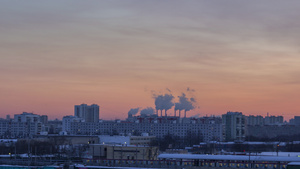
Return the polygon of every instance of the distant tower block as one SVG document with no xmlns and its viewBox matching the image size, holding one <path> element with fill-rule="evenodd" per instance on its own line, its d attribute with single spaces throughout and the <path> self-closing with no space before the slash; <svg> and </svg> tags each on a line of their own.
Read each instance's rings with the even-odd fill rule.
<svg viewBox="0 0 300 169">
<path fill-rule="evenodd" d="M 82 104 L 80 105 L 75 105 L 74 108 L 74 115 L 79 118 L 85 119 L 85 122 L 99 122 L 99 109 L 100 109 L 98 105 L 97 104 L 93 104 L 89 106 L 86 104 Z"/>
</svg>

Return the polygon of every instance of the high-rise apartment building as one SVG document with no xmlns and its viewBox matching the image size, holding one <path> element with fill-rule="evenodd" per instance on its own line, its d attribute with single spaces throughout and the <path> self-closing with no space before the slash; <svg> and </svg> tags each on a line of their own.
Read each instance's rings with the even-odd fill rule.
<svg viewBox="0 0 300 169">
<path fill-rule="evenodd" d="M 250 115 L 246 117 L 247 119 L 247 125 L 251 126 L 255 126 L 259 125 L 257 126 L 268 125 L 280 125 L 284 123 L 283 120 L 283 116 L 269 116 L 269 115 L 265 117 L 264 117 L 260 115 L 254 116 L 255 115 Z"/>
<path fill-rule="evenodd" d="M 292 123 L 291 124 L 299 126 L 300 124 L 300 116 L 294 116 L 294 118 L 290 120 L 292 120 Z"/>
<path fill-rule="evenodd" d="M 264 125 L 264 117 L 260 115 L 254 116 L 255 115 L 251 115 L 247 117 L 247 125 L 255 126 L 258 125 Z"/>
<path fill-rule="evenodd" d="M 40 120 L 40 116 L 32 113 L 23 112 L 22 114 L 15 114 L 14 117 L 14 122 L 39 122 Z"/>
<path fill-rule="evenodd" d="M 224 136 L 226 141 L 241 141 L 245 139 L 246 131 L 245 133 L 246 120 L 244 115 L 240 112 L 227 112 L 227 114 L 223 114 L 222 117 L 222 121 L 224 129 Z"/>
<path fill-rule="evenodd" d="M 274 125 L 283 124 L 283 116 L 266 116 L 264 119 L 264 124 L 267 125 Z"/>
<path fill-rule="evenodd" d="M 80 104 L 82 105 L 75 105 L 74 108 L 74 115 L 79 118 L 81 118 L 85 120 L 85 122 L 99 122 L 99 106 L 97 104 L 93 104 L 89 106 L 90 105 L 84 104 Z"/>
<path fill-rule="evenodd" d="M 41 117 L 45 118 L 44 119 L 43 121 L 45 121 L 46 116 L 41 116 L 36 114 L 24 112 L 22 114 L 18 114 L 14 115 L 14 119 L 10 120 L 0 120 L 0 136 L 3 137 L 12 138 L 17 137 L 19 138 L 30 137 L 34 135 L 40 134 L 41 132 L 45 131 L 45 126 L 43 122 L 41 121 Z"/>
<path fill-rule="evenodd" d="M 40 122 L 44 123 L 42 124 L 47 124 L 48 122 L 48 116 L 46 115 L 41 115 L 40 118 Z"/>
</svg>

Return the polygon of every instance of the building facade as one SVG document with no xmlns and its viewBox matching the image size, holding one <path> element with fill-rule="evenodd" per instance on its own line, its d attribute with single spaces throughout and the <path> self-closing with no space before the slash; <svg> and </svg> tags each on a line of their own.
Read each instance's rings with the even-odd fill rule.
<svg viewBox="0 0 300 169">
<path fill-rule="evenodd" d="M 266 116 L 264 119 L 264 125 L 278 125 L 283 124 L 283 116 Z"/>
<path fill-rule="evenodd" d="M 244 115 L 240 112 L 227 112 L 227 114 L 223 114 L 222 116 L 222 120 L 224 132 L 224 137 L 226 141 L 242 141 L 245 139 L 246 133 L 246 119 Z"/>
<path fill-rule="evenodd" d="M 79 122 L 83 121 L 83 119 L 75 116 L 64 116 L 62 120 L 62 131 L 70 131 L 71 129 L 71 123 L 74 122 Z"/>
<path fill-rule="evenodd" d="M 36 122 L 40 121 L 40 116 L 32 113 L 23 112 L 22 114 L 18 114 L 14 115 L 14 117 L 13 121 L 16 122 Z"/>
<path fill-rule="evenodd" d="M 251 126 L 255 125 L 253 126 L 258 125 L 264 125 L 264 120 L 263 116 L 259 115 L 257 116 L 251 115 L 247 117 L 247 125 L 253 125 Z"/>
<path fill-rule="evenodd" d="M 32 137 L 33 135 L 37 135 L 46 130 L 46 125 L 42 122 L 47 122 L 47 116 L 45 115 L 41 116 L 36 114 L 24 112 L 22 114 L 18 114 L 14 115 L 14 119 L 1 119 L 0 122 L 0 137 L 5 138 L 19 138 Z"/>
<path fill-rule="evenodd" d="M 156 137 L 154 136 L 120 136 L 116 135 L 112 136 L 108 135 L 100 135 L 99 138 L 99 142 L 102 144 L 118 144 L 122 145 L 123 144 L 133 145 L 148 146 L 152 144 L 150 143 L 156 139 Z"/>
<path fill-rule="evenodd" d="M 84 104 L 80 104 L 82 105 L 75 105 L 74 108 L 74 114 L 76 117 L 81 118 L 85 120 L 85 122 L 98 122 L 99 120 L 99 106 L 97 104 L 93 104 L 89 106 L 90 105 Z"/>
<path fill-rule="evenodd" d="M 138 120 L 128 121 L 122 121 L 118 120 L 114 121 L 101 121 L 97 123 L 93 122 L 71 122 L 69 130 L 67 132 L 71 134 L 88 135 L 98 134 L 111 135 L 116 135 L 120 134 L 127 135 L 131 134 L 134 135 L 139 135 L 142 133 L 149 133 L 150 136 L 155 136 L 161 138 L 166 135 L 169 134 L 183 138 L 189 134 L 193 136 L 201 137 L 201 141 L 212 141 L 210 140 L 223 141 L 223 136 L 222 134 L 223 130 L 222 125 L 222 121 L 220 117 L 211 117 L 193 118 L 189 118 L 181 119 L 183 118 L 165 117 L 148 117 L 140 118 L 142 117 L 137 117 Z"/>
<path fill-rule="evenodd" d="M 31 137 L 34 135 L 40 134 L 44 129 L 44 125 L 40 122 L 18 122 L 6 120 L 0 120 L 0 137 L 5 138 L 20 138 Z"/>
<path fill-rule="evenodd" d="M 264 139 L 269 139 L 274 138 L 291 136 L 300 135 L 300 133 L 299 126 L 295 125 L 264 125 L 262 126 L 248 126 L 247 129 L 247 135 L 251 137 L 259 138 L 263 140 Z"/>
<path fill-rule="evenodd" d="M 91 144 L 89 150 L 89 154 L 92 158 L 101 159 L 105 159 L 126 160 L 157 160 L 158 152 L 158 147 L 148 146 L 144 146 L 124 145 L 117 145 L 97 144 Z"/>
<path fill-rule="evenodd" d="M 294 118 L 290 119 L 290 123 L 291 125 L 295 125 L 299 126 L 300 124 L 300 116 L 294 116 Z"/>
</svg>

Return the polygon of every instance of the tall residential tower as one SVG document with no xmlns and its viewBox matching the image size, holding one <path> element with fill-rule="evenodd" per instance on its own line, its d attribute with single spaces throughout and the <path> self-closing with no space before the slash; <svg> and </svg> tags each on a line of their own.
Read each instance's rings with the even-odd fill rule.
<svg viewBox="0 0 300 169">
<path fill-rule="evenodd" d="M 222 121 L 224 129 L 224 136 L 226 141 L 241 141 L 245 140 L 246 131 L 245 126 L 246 128 L 246 120 L 244 115 L 240 112 L 227 112 L 227 114 L 223 114 L 222 117 Z"/>
<path fill-rule="evenodd" d="M 93 104 L 89 106 L 90 105 L 84 104 L 80 104 L 82 105 L 75 105 L 74 108 L 74 115 L 79 118 L 81 118 L 85 120 L 85 122 L 99 122 L 99 106 L 97 104 Z"/>
</svg>

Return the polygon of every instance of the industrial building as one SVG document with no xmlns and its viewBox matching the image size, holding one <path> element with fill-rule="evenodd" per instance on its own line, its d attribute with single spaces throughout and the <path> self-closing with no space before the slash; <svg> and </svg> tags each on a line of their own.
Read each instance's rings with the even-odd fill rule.
<svg viewBox="0 0 300 169">
<path fill-rule="evenodd" d="M 89 153 L 89 155 L 93 157 L 93 159 L 114 159 L 123 160 L 121 159 L 128 160 L 156 160 L 158 155 L 158 147 L 148 146 L 143 146 L 129 145 L 125 144 L 121 145 L 100 144 L 90 144 Z"/>
</svg>

